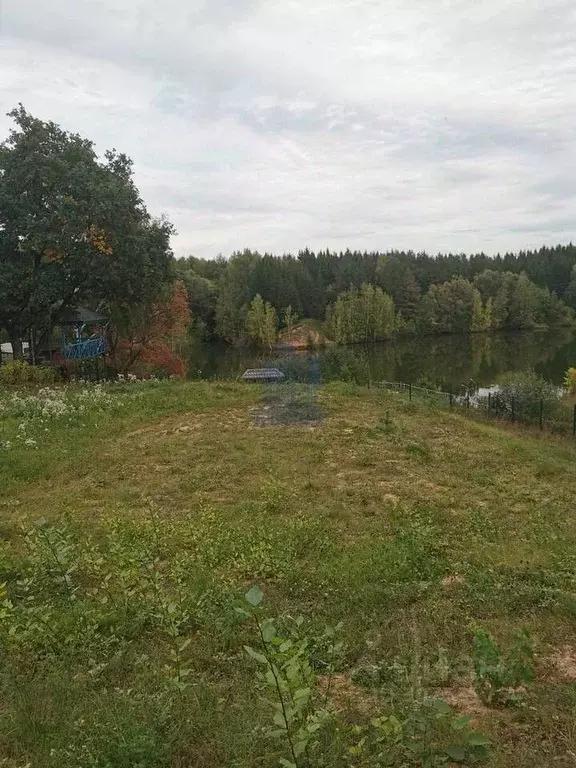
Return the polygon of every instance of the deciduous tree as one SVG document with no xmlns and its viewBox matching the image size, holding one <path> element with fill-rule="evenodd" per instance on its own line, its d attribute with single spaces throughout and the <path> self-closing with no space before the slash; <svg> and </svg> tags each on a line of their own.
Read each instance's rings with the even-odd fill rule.
<svg viewBox="0 0 576 768">
<path fill-rule="evenodd" d="M 170 275 L 169 237 L 173 229 L 168 222 L 151 220 L 133 182 L 131 160 L 115 151 L 106 153 L 104 160 L 98 158 L 91 142 L 56 125 L 33 117 L 21 106 L 9 113 L 17 125 L 0 147 L 0 325 L 6 329 L 12 341 L 16 358 L 22 355 L 21 341 L 32 329 L 39 335 L 49 332 L 60 311 L 71 304 L 121 300 L 129 301 L 157 294 Z"/>
<path fill-rule="evenodd" d="M 278 320 L 275 308 L 268 302 L 264 302 L 261 296 L 258 293 L 251 303 L 247 314 L 246 325 L 246 330 L 250 339 L 255 343 L 271 347 L 277 339 Z"/>
</svg>

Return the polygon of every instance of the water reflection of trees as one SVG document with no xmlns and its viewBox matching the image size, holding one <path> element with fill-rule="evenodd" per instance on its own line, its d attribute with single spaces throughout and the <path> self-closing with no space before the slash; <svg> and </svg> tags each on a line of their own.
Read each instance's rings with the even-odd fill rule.
<svg viewBox="0 0 576 768">
<path fill-rule="evenodd" d="M 337 379 L 354 380 L 360 383 L 376 382 L 380 380 L 422 383 L 456 391 L 463 385 L 468 386 L 471 381 L 480 386 L 487 386 L 495 382 L 501 374 L 511 371 L 534 370 L 556 384 L 561 384 L 565 370 L 576 363 L 576 338 L 568 328 L 551 332 L 450 335 L 400 339 L 395 341 L 365 346 L 332 347 L 318 354 L 323 379 L 327 381 Z M 190 353 L 190 376 L 232 378 L 240 375 L 246 368 L 265 366 L 273 359 L 277 362 L 278 356 L 219 345 L 198 345 Z"/>
<path fill-rule="evenodd" d="M 521 370 L 537 370 L 559 385 L 571 359 L 576 360 L 576 344 L 569 330 L 563 329 L 554 333 L 506 334 L 473 334 L 466 336 L 446 336 L 404 340 L 386 345 L 375 345 L 367 351 L 373 380 L 425 381 L 436 384 L 445 389 L 451 388 L 455 390 L 471 381 L 484 387 L 492 383 L 504 372 Z"/>
</svg>

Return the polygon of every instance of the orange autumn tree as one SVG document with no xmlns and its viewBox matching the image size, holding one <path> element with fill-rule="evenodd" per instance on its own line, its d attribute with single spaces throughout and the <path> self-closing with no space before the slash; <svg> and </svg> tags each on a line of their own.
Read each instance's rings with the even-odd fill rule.
<svg viewBox="0 0 576 768">
<path fill-rule="evenodd" d="M 152 304 L 118 305 L 111 308 L 111 320 L 108 335 L 109 362 L 116 372 L 124 374 L 133 373 L 143 376 L 155 374 L 166 374 L 172 376 L 183 377 L 186 372 L 182 351 L 191 321 L 187 293 L 184 283 L 179 280 L 171 285 L 162 299 Z"/>
</svg>

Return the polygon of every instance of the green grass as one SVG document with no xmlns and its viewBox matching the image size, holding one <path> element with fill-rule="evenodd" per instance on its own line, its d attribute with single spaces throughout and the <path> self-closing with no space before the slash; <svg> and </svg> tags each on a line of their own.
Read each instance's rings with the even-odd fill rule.
<svg viewBox="0 0 576 768">
<path fill-rule="evenodd" d="M 283 751 L 261 733 L 270 716 L 258 690 L 254 664 L 242 648 L 256 643 L 252 629 L 236 611 L 249 587 L 258 582 L 265 593 L 265 615 L 305 615 L 311 635 L 342 621 L 343 648 L 333 697 L 344 728 L 384 712 L 407 712 L 428 696 L 445 698 L 493 740 L 492 766 L 573 766 L 576 749 L 576 640 L 573 633 L 576 614 L 576 445 L 569 440 L 518 432 L 471 420 L 392 393 L 334 384 L 318 392 L 326 418 L 321 424 L 256 427 L 250 410 L 260 402 L 260 388 L 237 384 L 193 382 L 117 387 L 118 406 L 36 427 L 36 448 L 16 440 L 20 418 L 6 417 L 0 439 L 12 441 L 12 449 L 0 452 L 0 583 L 5 582 L 7 597 L 0 612 L 0 766 L 41 768 L 163 766 L 276 766 Z M 488 631 L 507 649 L 520 628 L 530 629 L 536 645 L 535 679 L 516 708 L 483 707 L 472 692 L 473 640 L 477 627 Z M 311 765 L 378 765 L 338 757 L 339 729 Z M 184 669 L 186 686 L 177 684 Z"/>
</svg>

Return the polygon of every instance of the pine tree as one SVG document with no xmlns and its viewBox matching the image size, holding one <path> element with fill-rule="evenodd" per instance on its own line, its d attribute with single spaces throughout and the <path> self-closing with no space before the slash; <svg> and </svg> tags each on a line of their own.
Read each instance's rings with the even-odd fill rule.
<svg viewBox="0 0 576 768">
<path fill-rule="evenodd" d="M 393 298 L 397 309 L 407 321 L 414 320 L 417 314 L 420 298 L 420 288 L 411 270 L 407 269 L 398 287 L 396 294 Z"/>
<path fill-rule="evenodd" d="M 576 264 L 572 268 L 571 279 L 565 294 L 564 297 L 564 302 L 572 309 L 576 312 Z"/>
</svg>

